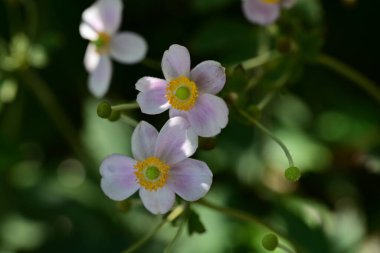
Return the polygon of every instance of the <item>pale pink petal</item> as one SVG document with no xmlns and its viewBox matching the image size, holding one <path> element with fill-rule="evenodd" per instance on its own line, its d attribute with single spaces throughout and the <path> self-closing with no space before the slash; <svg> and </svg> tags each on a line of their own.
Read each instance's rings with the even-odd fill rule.
<svg viewBox="0 0 380 253">
<path fill-rule="evenodd" d="M 174 165 L 170 170 L 168 185 L 172 190 L 182 198 L 187 201 L 195 201 L 205 196 L 211 187 L 213 175 L 206 163 L 202 161 L 197 160 L 189 158 Z"/>
<path fill-rule="evenodd" d="M 200 92 L 205 93 L 217 94 L 224 87 L 226 80 L 225 68 L 218 62 L 210 60 L 199 63 L 191 72 L 190 75 L 190 79 L 195 82 Z"/>
<path fill-rule="evenodd" d="M 100 173 L 102 177 L 101 182 L 101 187 L 104 193 L 110 198 L 114 200 L 119 201 L 123 200 L 129 197 L 141 187 L 138 184 L 134 172 L 134 166 L 136 163 L 136 161 L 126 156 L 117 154 L 113 154 L 104 159 L 100 167 Z"/>
<path fill-rule="evenodd" d="M 287 9 L 288 9 L 294 6 L 297 0 L 282 0 L 282 6 Z"/>
<path fill-rule="evenodd" d="M 85 54 L 84 60 L 84 64 L 87 71 L 90 72 L 94 71 L 99 64 L 101 56 L 100 55 L 96 50 L 96 46 L 94 44 L 90 43 L 87 47 Z"/>
<path fill-rule="evenodd" d="M 170 165 L 174 164 L 181 161 L 194 154 L 198 146 L 198 138 L 196 134 L 189 128 L 189 124 L 187 120 L 181 117 L 175 117 L 168 120 L 161 130 L 158 136 L 155 149 L 155 156 L 162 160 Z"/>
<path fill-rule="evenodd" d="M 91 27 L 87 24 L 85 23 L 81 23 L 79 28 L 80 34 L 82 37 L 88 40 L 93 41 L 97 39 L 98 37 L 98 35 L 96 31 Z"/>
<path fill-rule="evenodd" d="M 150 77 L 144 77 L 139 79 L 135 86 L 137 90 L 142 91 L 138 95 L 136 100 L 139 105 L 142 112 L 148 114 L 158 114 L 163 112 L 168 109 L 170 105 L 165 96 L 166 94 L 166 88 L 167 82 L 161 79 Z"/>
<path fill-rule="evenodd" d="M 190 56 L 189 52 L 186 47 L 179 45 L 175 44 L 171 46 L 170 45 L 169 49 L 164 52 L 163 58 L 161 63 L 163 72 L 165 79 L 169 81 L 178 77 L 181 76 L 189 77 L 190 69 Z"/>
<path fill-rule="evenodd" d="M 173 207 L 175 199 L 175 194 L 171 189 L 166 186 L 165 186 L 155 191 L 149 191 L 141 187 L 139 191 L 139 194 L 145 208 L 149 211 L 154 214 L 164 214 L 166 213 Z"/>
<path fill-rule="evenodd" d="M 134 156 L 134 158 L 140 161 L 144 160 L 146 158 L 154 155 L 154 151 L 158 134 L 158 131 L 150 124 L 144 121 L 141 121 L 137 126 L 134 131 L 132 135 L 132 152 Z"/>
<path fill-rule="evenodd" d="M 111 40 L 110 47 L 110 53 L 113 58 L 118 61 L 122 63 L 129 64 L 133 64 L 138 62 L 144 59 L 147 51 L 147 44 L 144 38 L 138 34 L 131 32 L 123 32 L 113 36 Z"/>
<path fill-rule="evenodd" d="M 83 13 L 82 18 L 86 23 L 92 27 L 98 32 L 106 32 L 112 34 L 119 28 L 121 21 L 123 5 L 121 0 L 97 0 L 93 5 L 86 9 Z"/>
<path fill-rule="evenodd" d="M 247 19 L 253 23 L 263 25 L 269 25 L 273 23 L 279 16 L 280 12 L 280 8 L 279 4 L 267 3 L 266 3 L 261 0 L 243 0 L 243 11 Z"/>
<path fill-rule="evenodd" d="M 82 14 L 82 19 L 86 24 L 92 28 L 97 32 L 101 32 L 104 31 L 104 25 L 99 9 L 99 2 L 96 2 L 88 8 L 84 10 L 84 11 Z"/>
<path fill-rule="evenodd" d="M 104 96 L 108 90 L 110 84 L 112 71 L 112 67 L 111 62 L 108 56 L 101 56 L 99 63 L 92 73 L 90 73 L 89 80 L 89 89 L 91 93 L 95 96 L 99 98 Z"/>
<path fill-rule="evenodd" d="M 187 113 L 187 117 L 190 123 L 191 127 L 195 132 L 198 136 L 207 137 L 211 137 L 216 135 L 220 133 L 221 129 L 227 125 L 228 121 L 228 108 L 224 100 L 214 95 L 205 93 L 200 95 L 194 107 Z"/>
<path fill-rule="evenodd" d="M 189 121 L 188 118 L 188 111 L 179 110 L 173 109 L 175 108 L 170 108 L 169 111 L 169 116 L 170 118 L 177 117 L 177 116 L 185 118 L 188 122 Z"/>
<path fill-rule="evenodd" d="M 143 92 L 155 89 L 162 89 L 166 88 L 168 82 L 165 80 L 153 77 L 144 77 L 140 79 L 139 79 L 136 84 L 135 87 L 137 90 Z"/>
</svg>

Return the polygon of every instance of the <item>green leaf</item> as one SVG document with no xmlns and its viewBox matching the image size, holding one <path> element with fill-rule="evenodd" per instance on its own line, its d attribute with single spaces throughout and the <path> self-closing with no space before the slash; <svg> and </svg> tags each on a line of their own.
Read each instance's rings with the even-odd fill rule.
<svg viewBox="0 0 380 253">
<path fill-rule="evenodd" d="M 195 210 L 189 209 L 188 214 L 188 234 L 191 235 L 194 233 L 198 233 L 201 234 L 207 231 L 205 227 L 201 221 L 199 215 L 194 211 Z"/>
</svg>

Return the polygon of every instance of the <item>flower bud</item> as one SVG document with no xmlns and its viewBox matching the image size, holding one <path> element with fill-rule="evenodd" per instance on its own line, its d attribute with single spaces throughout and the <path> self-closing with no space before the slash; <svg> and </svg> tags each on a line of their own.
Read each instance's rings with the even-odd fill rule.
<svg viewBox="0 0 380 253">
<path fill-rule="evenodd" d="M 104 101 L 103 101 L 99 103 L 97 109 L 97 115 L 101 118 L 102 118 L 106 119 L 110 117 L 112 113 L 112 109 L 110 104 L 108 102 Z"/>
<path fill-rule="evenodd" d="M 296 167 L 290 167 L 285 170 L 285 176 L 289 181 L 294 182 L 298 181 L 300 179 L 301 175 L 301 174 L 300 170 Z"/>
<path fill-rule="evenodd" d="M 275 234 L 271 233 L 269 233 L 264 236 L 262 240 L 262 244 L 263 248 L 269 251 L 273 251 L 277 248 L 278 244 L 279 243 L 278 238 Z"/>
</svg>

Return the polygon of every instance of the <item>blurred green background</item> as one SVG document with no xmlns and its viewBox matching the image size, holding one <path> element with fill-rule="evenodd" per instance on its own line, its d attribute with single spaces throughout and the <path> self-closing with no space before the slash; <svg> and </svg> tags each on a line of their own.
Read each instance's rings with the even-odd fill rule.
<svg viewBox="0 0 380 253">
<path fill-rule="evenodd" d="M 287 79 L 277 94 L 261 113 L 260 121 L 286 143 L 303 175 L 298 183 L 290 183 L 282 175 L 288 163 L 281 149 L 269 138 L 242 120 L 231 107 L 230 123 L 215 140 L 216 146 L 210 150 L 204 146 L 194 156 L 207 162 L 214 173 L 214 183 L 206 199 L 221 206 L 234 208 L 254 215 L 274 227 L 287 237 L 280 240 L 285 244 L 296 245 L 304 252 L 327 253 L 380 253 L 380 107 L 374 96 L 322 64 L 318 60 L 321 53 L 336 57 L 379 84 L 380 35 L 378 13 L 380 2 L 367 0 L 299 0 L 294 8 L 285 12 L 277 24 L 266 29 L 251 24 L 243 17 L 240 0 L 124 0 L 122 30 L 131 30 L 142 34 L 149 44 L 148 61 L 132 66 L 121 65 L 115 62 L 112 83 L 106 99 L 113 104 L 135 100 L 137 93 L 133 86 L 139 78 L 148 75 L 162 77 L 161 70 L 149 67 L 152 60 L 160 62 L 163 52 L 173 43 L 188 46 L 192 57 L 192 66 L 206 59 L 217 60 L 227 67 L 256 56 L 267 49 L 278 51 L 279 58 L 249 71 L 230 70 L 223 96 L 227 98 L 233 93 L 238 95 L 239 105 L 244 109 L 256 104 L 276 88 L 276 80 L 285 75 Z M 100 190 L 98 168 L 103 158 L 112 153 L 130 154 L 130 138 L 133 128 L 121 121 L 113 122 L 101 119 L 96 114 L 96 106 L 100 101 L 93 98 L 87 90 L 87 74 L 83 66 L 83 57 L 87 42 L 80 37 L 78 29 L 82 12 L 94 1 L 0 0 L 0 253 L 29 252 L 111 253 L 122 251 L 151 230 L 162 219 L 149 213 L 136 202 L 116 203 L 108 199 Z M 259 225 L 243 222 L 194 204 L 207 230 L 205 234 L 183 235 L 176 244 L 173 252 L 265 252 L 260 243 L 262 236 L 269 231 Z M 175 227 L 167 225 L 139 252 L 161 252 L 177 231 Z M 167 118 L 167 114 L 156 116 L 143 115 L 138 110 L 127 113 L 137 120 L 146 119 L 160 129 Z M 252 79 L 256 85 L 247 93 L 242 93 L 240 88 Z"/>
</svg>

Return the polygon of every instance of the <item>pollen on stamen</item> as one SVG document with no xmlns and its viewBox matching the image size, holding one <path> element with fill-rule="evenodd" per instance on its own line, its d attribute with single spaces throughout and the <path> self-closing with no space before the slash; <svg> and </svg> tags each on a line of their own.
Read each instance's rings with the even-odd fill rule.
<svg viewBox="0 0 380 253">
<path fill-rule="evenodd" d="M 187 111 L 191 109 L 195 104 L 198 96 L 198 92 L 197 87 L 195 83 L 184 76 L 181 76 L 168 83 L 166 90 L 166 97 L 171 106 L 175 109 L 180 110 Z"/>
<path fill-rule="evenodd" d="M 170 166 L 160 160 L 156 157 L 149 157 L 142 161 L 139 161 L 134 165 L 136 178 L 138 183 L 148 191 L 156 191 L 161 188 L 166 184 L 168 178 L 168 174 Z"/>
</svg>

